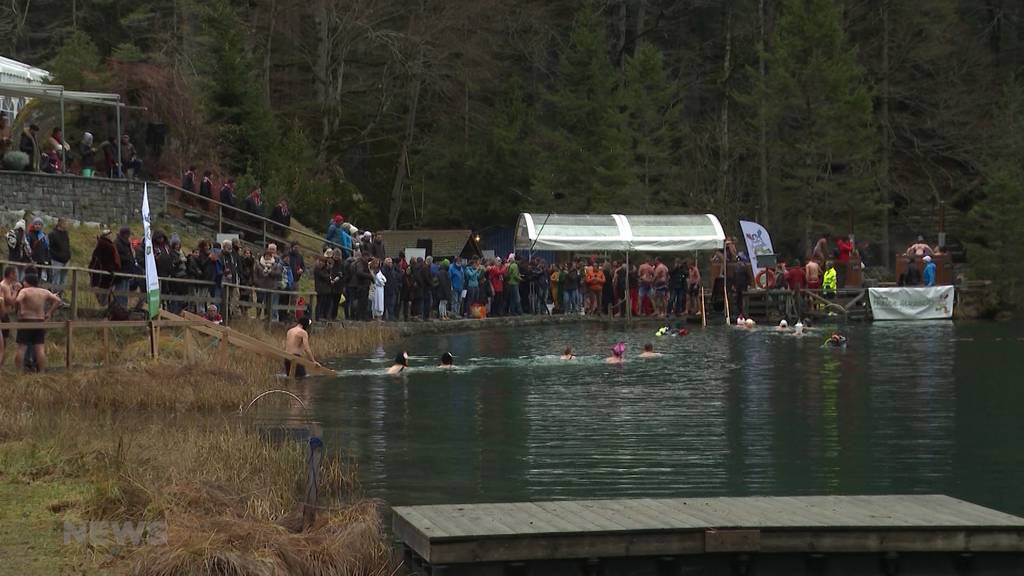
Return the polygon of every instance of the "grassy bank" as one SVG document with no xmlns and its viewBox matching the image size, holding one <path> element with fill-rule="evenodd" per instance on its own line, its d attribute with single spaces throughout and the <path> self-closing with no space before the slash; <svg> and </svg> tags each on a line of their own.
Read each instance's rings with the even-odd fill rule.
<svg viewBox="0 0 1024 576">
<path fill-rule="evenodd" d="M 232 349 L 224 362 L 185 363 L 169 351 L 160 362 L 147 361 L 131 342 L 119 348 L 118 366 L 31 376 L 4 374 L 0 388 L 4 401 L 0 408 L 0 556 L 12 574 L 73 574 L 401 574 L 384 533 L 378 504 L 361 496 L 354 468 L 339 454 L 327 452 L 320 473 L 320 511 L 314 524 L 303 529 L 300 512 L 306 479 L 307 457 L 304 443 L 272 440 L 239 409 L 264 390 L 294 386 L 276 376 L 277 364 Z M 166 543 L 121 545 L 110 537 L 65 545 L 65 521 L 76 527 L 93 521 L 166 523 Z M 319 356 L 330 357 L 366 349 L 390 338 L 379 327 L 367 326 L 320 333 L 313 340 Z M 247 332 L 270 342 L 280 340 L 284 333 L 254 325 Z M 260 402 L 292 402 L 281 395 Z"/>
</svg>

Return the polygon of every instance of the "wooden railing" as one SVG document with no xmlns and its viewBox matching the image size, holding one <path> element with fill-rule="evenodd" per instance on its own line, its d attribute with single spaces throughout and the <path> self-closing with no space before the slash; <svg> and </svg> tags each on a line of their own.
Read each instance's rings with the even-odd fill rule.
<svg viewBox="0 0 1024 576">
<path fill-rule="evenodd" d="M 297 237 L 313 241 L 312 247 L 300 244 L 302 248 L 316 255 L 322 253 L 319 247 L 326 246 L 341 249 L 342 245 L 327 241 L 325 237 L 276 222 L 264 216 L 247 211 L 243 208 L 222 203 L 218 200 L 185 190 L 167 181 L 160 181 L 165 187 L 178 193 L 179 198 L 189 198 L 195 204 L 190 204 L 168 197 L 167 204 L 185 212 L 191 211 L 199 215 L 208 214 L 216 217 L 216 228 L 219 233 L 224 233 L 225 226 L 247 232 L 261 239 L 264 246 L 270 241 L 284 245 L 291 240 L 283 235 L 274 233 L 274 230 L 286 230 L 293 239 Z M 258 223 L 258 228 L 251 225 L 252 221 Z M 211 209 L 203 210 L 203 204 Z"/>
<path fill-rule="evenodd" d="M 257 317 L 264 317 L 268 324 L 275 321 L 283 310 L 293 318 L 297 301 L 302 297 L 315 311 L 317 298 L 316 292 L 268 289 L 225 282 L 220 284 L 220 295 L 214 296 L 210 291 L 217 286 L 214 282 L 189 278 L 173 278 L 161 277 L 161 307 L 172 311 L 192 307 L 202 314 L 209 303 L 217 305 L 226 322 L 230 322 L 234 311 L 238 310 L 244 317 L 254 309 Z M 147 301 L 144 289 L 122 290 L 124 281 L 136 281 L 144 288 L 146 276 L 120 272 L 114 273 L 75 266 L 63 267 L 68 279 L 63 286 L 55 286 L 52 282 L 52 272 L 57 269 L 50 266 L 0 260 L 0 267 L 14 266 L 23 269 L 31 265 L 39 269 L 48 271 L 47 282 L 40 282 L 41 286 L 61 293 L 67 310 L 60 314 L 68 320 L 76 321 L 82 318 L 98 319 L 105 316 L 111 297 L 128 303 L 125 307 L 130 314 L 135 310 L 145 311 Z M 111 278 L 111 288 L 107 289 L 90 285 L 93 274 Z M 171 294 L 168 289 L 172 285 L 187 287 L 187 295 Z M 248 294 L 248 300 L 241 297 Z"/>
</svg>

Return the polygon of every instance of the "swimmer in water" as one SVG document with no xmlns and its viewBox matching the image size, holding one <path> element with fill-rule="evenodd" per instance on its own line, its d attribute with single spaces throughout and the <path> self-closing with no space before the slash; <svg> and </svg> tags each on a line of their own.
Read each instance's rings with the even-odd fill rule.
<svg viewBox="0 0 1024 576">
<path fill-rule="evenodd" d="M 744 327 L 749 330 L 749 329 L 753 329 L 755 327 L 756 323 L 752 318 L 747 318 L 744 323 Z"/>
<path fill-rule="evenodd" d="M 802 322 L 798 321 L 794 327 L 794 336 L 803 336 L 804 334 L 805 327 Z"/>
<path fill-rule="evenodd" d="M 454 356 L 449 352 L 445 352 L 441 357 L 440 362 L 442 363 L 437 367 L 444 369 L 454 369 Z"/>
<path fill-rule="evenodd" d="M 782 319 L 779 324 L 777 328 L 778 331 L 788 331 L 789 329 L 788 322 L 786 319 Z"/>
<path fill-rule="evenodd" d="M 605 359 L 605 363 L 610 364 L 620 364 L 624 363 L 624 357 L 626 349 L 624 342 L 619 342 L 611 348 L 612 356 Z"/>
<path fill-rule="evenodd" d="M 386 373 L 392 375 L 401 373 L 409 366 L 409 358 L 408 353 L 403 351 L 396 356 L 393 365 L 387 369 Z"/>
<path fill-rule="evenodd" d="M 839 333 L 833 333 L 830 338 L 822 345 L 826 347 L 837 348 L 845 348 L 847 343 L 847 338 Z"/>
<path fill-rule="evenodd" d="M 643 352 L 638 356 L 641 358 L 652 358 L 661 357 L 663 354 L 655 352 L 652 344 L 647 342 L 644 346 Z"/>
<path fill-rule="evenodd" d="M 573 353 L 572 346 L 567 346 L 560 357 L 560 359 L 566 361 L 570 360 L 574 360 L 577 358 Z"/>
</svg>

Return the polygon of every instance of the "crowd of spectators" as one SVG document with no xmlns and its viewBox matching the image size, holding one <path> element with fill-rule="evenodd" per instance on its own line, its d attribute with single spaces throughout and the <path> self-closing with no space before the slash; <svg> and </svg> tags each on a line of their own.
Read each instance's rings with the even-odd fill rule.
<svg viewBox="0 0 1024 576">
<path fill-rule="evenodd" d="M 120 139 L 112 135 L 104 141 L 97 144 L 92 133 L 84 131 L 75 147 L 68 143 L 61 128 L 53 126 L 48 135 L 41 132 L 38 125 L 31 123 L 24 126 L 16 142 L 9 119 L 0 114 L 0 158 L 5 169 L 43 172 L 53 174 L 74 174 L 86 177 L 101 176 L 111 178 L 139 178 L 143 163 L 128 133 L 121 135 Z"/>
</svg>

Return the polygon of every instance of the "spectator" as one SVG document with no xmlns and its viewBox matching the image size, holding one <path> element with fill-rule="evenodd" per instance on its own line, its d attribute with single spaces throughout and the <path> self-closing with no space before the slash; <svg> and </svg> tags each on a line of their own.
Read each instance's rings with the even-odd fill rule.
<svg viewBox="0 0 1024 576">
<path fill-rule="evenodd" d="M 183 175 L 181 183 L 181 188 L 187 192 L 194 194 L 196 192 L 195 188 L 196 168 L 194 165 L 190 165 Z M 191 198 L 187 196 L 185 197 L 186 202 L 191 202 Z"/>
<path fill-rule="evenodd" d="M 222 283 L 230 285 L 224 287 L 222 292 L 229 304 L 225 304 L 224 309 L 230 318 L 233 318 L 238 308 L 238 303 L 240 296 L 240 291 L 236 284 L 240 284 L 238 271 L 241 266 L 240 256 L 231 239 L 225 239 L 221 244 L 220 262 L 223 270 Z"/>
<path fill-rule="evenodd" d="M 104 173 L 107 178 L 115 178 L 119 176 L 120 172 L 118 164 L 118 160 L 117 145 L 115 141 L 115 137 L 110 136 L 100 147 L 104 157 Z"/>
<path fill-rule="evenodd" d="M 272 211 L 270 219 L 278 225 L 275 229 L 275 233 L 280 236 L 287 237 L 288 228 L 291 223 L 291 216 L 288 201 L 282 197 Z"/>
<path fill-rule="evenodd" d="M 382 235 L 379 232 L 372 235 L 371 252 L 374 258 L 381 260 L 385 259 L 385 247 Z"/>
<path fill-rule="evenodd" d="M 404 282 L 404 275 L 398 267 L 396 266 L 391 258 L 385 258 L 382 270 L 386 280 L 385 289 L 385 319 L 389 321 L 393 321 L 397 320 L 396 312 L 398 303 L 402 293 L 402 286 Z"/>
<path fill-rule="evenodd" d="M 317 257 L 314 269 L 314 288 L 317 298 L 315 310 L 315 320 L 320 321 L 330 320 L 330 314 L 333 290 L 332 277 L 333 251 L 328 248 L 323 255 Z"/>
<path fill-rule="evenodd" d="M 71 260 L 71 249 L 66 220 L 61 217 L 57 222 L 54 228 L 50 233 L 48 237 L 52 270 L 51 275 L 51 289 L 60 296 L 66 283 L 67 272 L 66 268 Z"/>
<path fill-rule="evenodd" d="M 830 256 L 828 246 L 830 237 L 828 233 L 823 233 L 821 237 L 817 241 L 812 252 L 812 259 L 813 259 L 820 263 L 826 261 Z"/>
<path fill-rule="evenodd" d="M 924 240 L 923 236 L 918 236 L 916 242 L 909 247 L 906 252 L 906 255 L 920 260 L 927 256 L 933 256 L 934 254 L 932 249 Z"/>
<path fill-rule="evenodd" d="M 142 164 L 142 160 L 138 158 L 136 149 L 128 134 L 121 135 L 121 166 L 123 178 L 133 179 L 141 172 Z"/>
<path fill-rule="evenodd" d="M 261 188 L 257 186 L 252 189 L 243 202 L 243 209 L 248 213 L 261 218 L 265 216 L 264 209 L 264 204 L 262 199 Z M 257 218 L 249 218 L 250 225 L 257 229 L 263 229 L 262 222 Z"/>
<path fill-rule="evenodd" d="M 301 278 L 305 271 L 305 266 L 304 259 L 300 251 L 300 246 L 297 242 L 293 242 L 290 246 L 289 255 L 289 264 L 291 269 L 293 280 L 295 287 L 299 284 Z"/>
<path fill-rule="evenodd" d="M 792 291 L 800 291 L 807 287 L 807 281 L 806 272 L 802 266 L 799 259 L 794 259 L 787 268 L 784 280 L 786 288 Z"/>
<path fill-rule="evenodd" d="M 81 175 L 88 178 L 94 176 L 96 150 L 93 146 L 94 140 L 94 136 L 89 132 L 85 132 L 79 145 L 79 157 Z"/>
<path fill-rule="evenodd" d="M 336 320 L 342 303 L 341 300 L 344 295 L 347 280 L 343 273 L 345 269 L 340 250 L 332 250 L 331 275 L 331 284 L 333 288 L 332 294 L 331 309 L 329 315 L 330 319 Z"/>
<path fill-rule="evenodd" d="M 121 272 L 121 262 L 118 250 L 114 243 L 110 240 L 111 230 L 105 228 L 97 238 L 97 242 L 90 260 L 89 269 L 102 272 L 92 272 L 89 284 L 94 288 L 108 290 L 112 288 L 116 273 Z M 106 305 L 108 301 L 108 294 L 101 294 L 97 296 L 101 305 Z"/>
<path fill-rule="evenodd" d="M 13 140 L 10 122 L 6 114 L 0 114 L 0 160 L 10 150 Z"/>
<path fill-rule="evenodd" d="M 25 221 L 23 219 L 17 221 L 12 229 L 7 232 L 6 238 L 8 250 L 8 260 L 17 263 L 27 263 L 31 261 L 32 250 L 27 237 Z M 22 268 L 18 267 L 18 273 L 19 281 L 23 274 Z"/>
<path fill-rule="evenodd" d="M 29 163 L 26 170 L 33 171 L 39 171 L 40 166 L 40 152 L 37 140 L 38 126 L 34 124 L 30 124 L 23 129 L 19 144 L 19 150 L 29 156 Z"/>
<path fill-rule="evenodd" d="M 208 321 L 219 325 L 223 324 L 223 317 L 219 312 L 218 307 L 214 304 L 209 304 L 206 309 L 206 312 L 203 318 Z"/>
<path fill-rule="evenodd" d="M 50 263 L 50 249 L 48 237 L 43 229 L 44 225 L 42 218 L 36 217 L 32 221 L 28 229 L 27 240 L 31 249 L 31 261 L 38 266 L 40 279 L 43 281 L 48 281 L 48 267 Z"/>
<path fill-rule="evenodd" d="M 199 195 L 204 198 L 205 206 L 208 211 L 212 211 L 212 203 L 210 202 L 213 198 L 212 194 L 212 172 L 209 170 L 205 170 L 200 185 Z"/>
<path fill-rule="evenodd" d="M 282 263 L 276 256 L 276 245 L 270 243 L 254 267 L 254 283 L 256 287 L 267 290 L 279 290 L 284 274 Z M 272 315 L 273 310 L 277 303 L 277 293 L 261 292 L 261 302 L 267 314 Z"/>
<path fill-rule="evenodd" d="M 351 245 L 350 240 L 348 245 L 349 249 L 345 250 L 346 243 L 343 240 L 343 236 L 347 236 L 347 231 L 343 228 L 344 218 L 341 214 L 335 214 L 328 226 L 325 238 L 325 246 L 332 248 L 342 248 L 343 258 L 348 258 L 351 253 Z"/>
<path fill-rule="evenodd" d="M 63 160 L 70 147 L 64 142 L 62 130 L 58 127 L 54 127 L 51 132 L 51 136 L 47 140 L 45 148 L 47 159 L 47 165 L 45 171 L 49 173 L 63 173 L 65 169 Z"/>
<path fill-rule="evenodd" d="M 219 202 L 223 204 L 231 207 L 235 206 L 234 190 L 235 186 L 235 180 L 229 177 L 223 185 L 219 192 Z M 229 217 L 236 217 L 234 213 L 226 215 Z"/>
<path fill-rule="evenodd" d="M 936 285 L 936 274 L 937 268 L 931 256 L 923 256 L 924 267 L 923 274 L 923 282 L 925 287 L 931 287 Z"/>
</svg>

